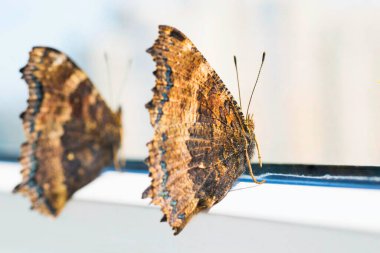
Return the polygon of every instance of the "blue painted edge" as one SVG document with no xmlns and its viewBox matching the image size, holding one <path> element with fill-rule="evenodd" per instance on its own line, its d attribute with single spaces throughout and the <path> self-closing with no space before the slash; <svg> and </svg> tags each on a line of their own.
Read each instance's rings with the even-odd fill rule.
<svg viewBox="0 0 380 253">
<path fill-rule="evenodd" d="M 299 185 L 312 186 L 336 187 L 351 188 L 374 189 L 380 189 L 380 166 L 361 166 L 339 165 L 325 165 L 303 164 L 264 164 L 261 169 L 257 164 L 252 164 L 253 171 L 258 180 L 266 180 L 266 183 L 273 184 Z M 140 160 L 128 160 L 121 170 L 123 172 L 148 174 L 148 169 L 144 162 Z M 252 180 L 247 172 L 238 179 L 238 182 L 252 182 Z M 18 161 L 17 157 L 11 156 L 0 157 L 0 161 L 7 161 L 14 162 Z M 103 174 L 110 171 L 115 171 L 114 167 L 108 167 L 103 170 Z"/>
<path fill-rule="evenodd" d="M 253 171 L 258 180 L 266 180 L 266 183 L 273 184 L 301 185 L 310 186 L 338 187 L 347 188 L 380 189 L 380 167 L 376 166 L 361 166 L 339 165 L 287 164 L 266 164 L 261 168 L 256 164 L 252 164 Z M 125 167 L 122 171 L 133 173 L 139 173 L 148 174 L 147 167 L 142 161 L 128 161 Z M 252 180 L 247 172 L 238 179 L 238 182 L 252 182 Z M 113 167 L 105 168 L 105 171 L 113 171 Z"/>
</svg>

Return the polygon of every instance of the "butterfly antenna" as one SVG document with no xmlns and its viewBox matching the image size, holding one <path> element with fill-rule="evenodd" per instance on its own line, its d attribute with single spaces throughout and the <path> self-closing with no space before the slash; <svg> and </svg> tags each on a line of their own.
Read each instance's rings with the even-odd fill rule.
<svg viewBox="0 0 380 253">
<path fill-rule="evenodd" d="M 124 93 L 126 85 L 130 75 L 130 71 L 133 64 L 133 60 L 131 59 L 129 59 L 127 65 L 124 77 L 122 83 L 122 87 L 121 85 L 120 92 L 118 94 L 117 100 L 116 100 L 120 105 L 121 103 L 120 99 L 121 101 L 122 96 Z"/>
<path fill-rule="evenodd" d="M 113 98 L 112 85 L 110 71 L 108 56 L 107 52 L 104 52 L 104 58 L 106 66 L 107 77 L 108 89 L 107 88 L 108 92 L 109 95 L 111 108 L 113 108 L 113 102 L 114 102 Z"/>
<path fill-rule="evenodd" d="M 234 62 L 236 73 L 238 87 L 239 97 L 239 102 L 240 108 L 242 108 L 241 99 L 241 93 L 240 88 L 239 77 L 238 73 L 237 60 L 236 56 L 234 54 Z"/>
<path fill-rule="evenodd" d="M 255 84 L 250 97 L 247 109 L 247 111 L 246 115 L 248 116 L 249 109 L 250 105 L 253 95 L 254 92 L 258 82 L 260 76 L 264 61 L 265 61 L 265 54 L 266 56 L 265 52 L 263 52 L 262 59 L 258 74 L 256 80 Z"/>
</svg>

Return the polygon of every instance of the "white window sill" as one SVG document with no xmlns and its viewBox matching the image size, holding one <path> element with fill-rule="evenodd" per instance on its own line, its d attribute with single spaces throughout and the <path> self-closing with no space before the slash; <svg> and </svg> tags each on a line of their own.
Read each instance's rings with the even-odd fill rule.
<svg viewBox="0 0 380 253">
<path fill-rule="evenodd" d="M 265 184 L 251 188 L 230 192 L 223 201 L 215 206 L 207 213 L 203 213 L 194 218 L 179 236 L 174 237 L 167 224 L 158 222 L 162 215 L 157 208 L 149 205 L 149 200 L 141 200 L 141 193 L 149 185 L 150 179 L 146 174 L 132 173 L 107 172 L 77 193 L 67 206 L 60 217 L 54 222 L 28 210 L 29 203 L 23 198 L 9 195 L 13 188 L 20 180 L 19 164 L 0 162 L 0 211 L 5 210 L 0 217 L 0 241 L 9 238 L 0 244 L 0 252 L 33 252 L 31 249 L 41 252 L 93 252 L 94 248 L 104 247 L 110 249 L 102 252 L 177 252 L 181 246 L 181 252 L 207 251 L 227 252 L 248 249 L 260 252 L 330 252 L 380 252 L 380 190 L 374 190 Z M 61 233 L 69 235 L 74 241 L 57 251 L 57 244 Z M 51 236 L 57 233 L 57 237 L 51 238 L 52 246 L 43 239 L 48 230 L 53 231 Z M 241 182 L 233 189 L 253 186 L 253 184 Z M 12 224 L 19 229 L 16 233 L 9 233 L 9 229 L 13 231 Z M 23 247 L 20 238 L 29 247 Z M 79 245 L 74 251 L 71 244 Z M 145 244 L 148 239 L 151 243 Z"/>
</svg>

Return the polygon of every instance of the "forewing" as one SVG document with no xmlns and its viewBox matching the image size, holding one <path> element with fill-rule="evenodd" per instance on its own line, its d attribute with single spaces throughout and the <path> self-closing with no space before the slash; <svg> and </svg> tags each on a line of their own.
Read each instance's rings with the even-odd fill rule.
<svg viewBox="0 0 380 253">
<path fill-rule="evenodd" d="M 149 154 L 147 161 L 152 179 L 151 186 L 144 192 L 143 197 L 151 197 L 154 204 L 161 206 L 165 218 L 178 234 L 193 215 L 205 208 L 209 208 L 223 198 L 239 175 L 245 170 L 244 150 L 247 148 L 245 134 L 248 130 L 244 122 L 244 118 L 237 104 L 216 73 L 189 39 L 182 33 L 174 28 L 166 26 L 159 26 L 159 37 L 148 51 L 156 63 L 156 69 L 153 73 L 156 77 L 156 83 L 153 89 L 153 99 L 145 106 L 149 109 L 151 123 L 154 128 L 154 139 L 148 144 Z"/>
<path fill-rule="evenodd" d="M 68 199 L 72 196 L 74 192 L 94 179 L 100 172 L 103 167 L 111 163 L 113 158 L 113 148 L 118 148 L 120 144 L 120 125 L 118 121 L 119 115 L 112 112 L 100 96 L 94 86 L 83 71 L 76 66 L 66 55 L 54 49 L 42 47 L 36 47 L 31 50 L 28 63 L 21 71 L 29 89 L 28 107 L 21 115 L 27 141 L 21 146 L 22 181 L 14 190 L 27 196 L 31 199 L 32 207 L 44 214 L 55 216 L 59 214 Z"/>
</svg>

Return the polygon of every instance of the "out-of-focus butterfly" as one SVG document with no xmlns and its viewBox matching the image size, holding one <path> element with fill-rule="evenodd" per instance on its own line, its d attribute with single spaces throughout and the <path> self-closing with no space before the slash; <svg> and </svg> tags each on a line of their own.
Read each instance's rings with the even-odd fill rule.
<svg viewBox="0 0 380 253">
<path fill-rule="evenodd" d="M 22 182 L 13 190 L 30 198 L 33 208 L 46 215 L 57 216 L 62 210 L 66 203 L 76 191 L 96 178 L 104 167 L 115 162 L 121 142 L 122 127 L 121 118 L 121 110 L 114 112 L 109 108 L 85 73 L 66 55 L 54 49 L 45 47 L 34 47 L 31 51 L 27 65 L 20 70 L 29 88 L 28 108 L 21 114 L 26 140 L 21 147 Z"/>
</svg>

